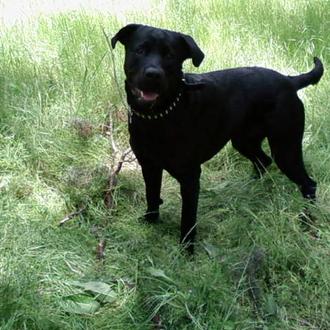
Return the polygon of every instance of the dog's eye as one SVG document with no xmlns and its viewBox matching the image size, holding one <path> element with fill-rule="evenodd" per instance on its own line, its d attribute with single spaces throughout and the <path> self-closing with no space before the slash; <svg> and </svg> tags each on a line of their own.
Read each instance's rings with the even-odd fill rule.
<svg viewBox="0 0 330 330">
<path fill-rule="evenodd" d="M 143 47 L 138 47 L 135 51 L 136 54 L 140 55 L 144 54 L 145 51 Z"/>
<path fill-rule="evenodd" d="M 165 58 L 169 60 L 173 59 L 174 58 L 174 54 L 172 53 L 173 52 L 167 51 L 164 55 Z"/>
<path fill-rule="evenodd" d="M 167 53 L 165 57 L 167 57 L 165 58 L 170 60 L 174 58 L 174 54 L 172 53 Z"/>
</svg>

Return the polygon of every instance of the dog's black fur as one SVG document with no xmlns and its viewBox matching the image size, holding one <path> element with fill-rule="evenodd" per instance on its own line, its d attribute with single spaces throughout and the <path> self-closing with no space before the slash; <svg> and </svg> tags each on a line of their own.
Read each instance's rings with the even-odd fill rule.
<svg viewBox="0 0 330 330">
<path fill-rule="evenodd" d="M 138 24 L 130 24 L 121 29 L 111 40 L 113 49 L 119 40 L 125 47 L 125 59 L 124 68 L 126 76 L 125 84 L 128 103 L 131 109 L 129 113 L 129 122 L 130 144 L 141 166 L 146 187 L 147 211 L 145 219 L 151 222 L 158 219 L 159 212 L 162 171 L 166 170 L 180 182 L 182 201 L 181 236 L 180 242 L 185 243 L 189 251 L 193 253 L 193 244 L 196 231 L 196 217 L 201 169 L 201 164 L 211 158 L 230 140 L 235 148 L 252 162 L 260 176 L 272 162 L 271 158 L 265 154 L 261 147 L 262 140 L 267 137 L 270 145 L 272 156 L 278 166 L 287 177 L 298 185 L 304 197 L 311 200 L 315 200 L 316 184 L 307 174 L 303 163 L 302 142 L 304 127 L 304 107 L 297 95 L 297 90 L 318 82 L 323 74 L 323 65 L 319 59 L 314 58 L 315 67 L 312 71 L 296 76 L 285 76 L 273 70 L 257 67 L 247 67 L 224 70 L 200 74 L 182 74 L 182 62 L 190 57 L 195 66 L 199 66 L 205 56 L 191 37 L 180 33 Z"/>
</svg>

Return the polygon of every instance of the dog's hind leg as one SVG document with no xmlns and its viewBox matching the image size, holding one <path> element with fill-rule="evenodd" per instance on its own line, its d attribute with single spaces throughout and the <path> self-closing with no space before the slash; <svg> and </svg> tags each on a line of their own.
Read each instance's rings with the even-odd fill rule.
<svg viewBox="0 0 330 330">
<path fill-rule="evenodd" d="M 302 154 L 301 145 L 293 144 L 278 144 L 275 142 L 270 141 L 271 146 L 274 159 L 276 163 L 280 169 L 289 179 L 297 184 L 304 198 L 306 198 L 309 202 L 314 203 L 316 198 L 316 189 L 317 185 L 316 182 L 309 177 L 304 166 Z M 309 230 L 309 227 L 315 220 L 310 211 L 309 207 L 304 207 L 303 211 L 299 214 L 299 219 L 305 230 Z"/>
<path fill-rule="evenodd" d="M 272 162 L 271 158 L 265 154 L 266 153 L 262 150 L 261 143 L 265 136 L 253 136 L 255 137 L 248 136 L 244 136 L 244 134 L 232 139 L 232 144 L 235 149 L 241 154 L 250 160 L 253 164 L 255 171 L 260 178 L 264 173 L 266 169 Z"/>
<path fill-rule="evenodd" d="M 316 189 L 316 182 L 309 177 L 304 166 L 302 152 L 300 144 L 292 143 L 288 142 L 284 144 L 275 142 L 271 140 L 270 141 L 273 156 L 276 163 L 282 172 L 292 181 L 298 185 L 300 189 L 303 196 L 304 197 L 312 201 L 316 200 L 315 199 Z"/>
<path fill-rule="evenodd" d="M 297 98 L 292 98 L 289 100 L 286 98 L 284 103 L 278 104 L 280 115 L 278 116 L 276 121 L 269 125 L 269 133 L 268 138 L 274 160 L 282 172 L 292 181 L 298 185 L 303 196 L 311 201 L 315 201 L 316 187 L 316 182 L 309 177 L 304 166 L 302 150 L 302 143 L 304 127 L 304 107 L 301 101 Z"/>
</svg>

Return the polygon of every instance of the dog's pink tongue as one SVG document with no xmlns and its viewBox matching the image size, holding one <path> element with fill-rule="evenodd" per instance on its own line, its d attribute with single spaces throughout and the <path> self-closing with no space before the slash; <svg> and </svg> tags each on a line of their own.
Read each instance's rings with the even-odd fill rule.
<svg viewBox="0 0 330 330">
<path fill-rule="evenodd" d="M 159 94 L 151 92 L 145 92 L 141 91 L 141 97 L 146 101 L 152 101 L 156 100 L 159 95 Z"/>
</svg>

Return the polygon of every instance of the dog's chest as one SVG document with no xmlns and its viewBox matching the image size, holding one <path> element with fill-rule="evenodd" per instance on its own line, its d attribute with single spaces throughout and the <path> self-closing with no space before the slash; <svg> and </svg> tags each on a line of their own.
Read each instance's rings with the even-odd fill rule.
<svg viewBox="0 0 330 330">
<path fill-rule="evenodd" d="M 179 163 L 185 162 L 189 158 L 193 157 L 194 151 L 193 135 L 191 132 L 190 124 L 183 121 L 159 120 L 161 121 L 148 121 L 137 119 L 136 121 L 129 125 L 130 141 L 132 148 L 137 157 L 152 159 L 162 162 L 164 166 L 168 165 L 169 167 L 172 162 Z"/>
</svg>

